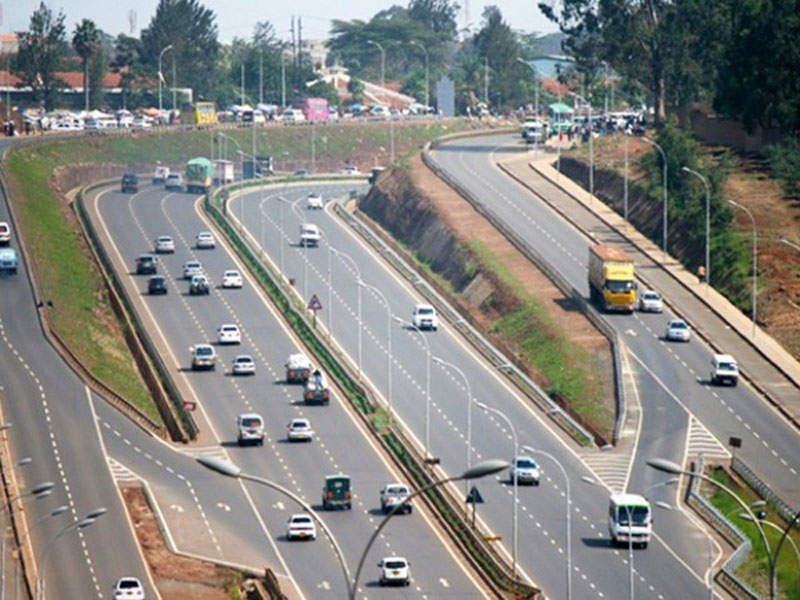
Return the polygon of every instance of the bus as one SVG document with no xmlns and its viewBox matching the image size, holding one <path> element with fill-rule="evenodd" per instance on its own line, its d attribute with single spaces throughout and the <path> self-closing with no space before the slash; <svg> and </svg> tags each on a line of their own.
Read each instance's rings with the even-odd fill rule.
<svg viewBox="0 0 800 600">
<path fill-rule="evenodd" d="M 185 172 L 185 180 L 187 192 L 192 193 L 206 193 L 211 190 L 213 170 L 211 161 L 206 158 L 200 157 L 188 161 Z"/>
<path fill-rule="evenodd" d="M 194 106 L 194 121 L 196 125 L 213 125 L 218 123 L 218 121 L 215 104 L 212 102 L 197 102 Z"/>
<path fill-rule="evenodd" d="M 613 545 L 621 544 L 625 546 L 631 545 L 646 548 L 652 533 L 652 513 L 649 501 L 641 495 L 633 494 L 615 494 L 610 497 L 608 522 L 609 532 Z"/>
</svg>

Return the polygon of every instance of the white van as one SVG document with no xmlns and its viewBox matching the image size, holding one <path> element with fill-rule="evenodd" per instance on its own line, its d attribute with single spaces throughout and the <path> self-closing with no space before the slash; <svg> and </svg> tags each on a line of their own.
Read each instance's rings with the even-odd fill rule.
<svg viewBox="0 0 800 600">
<path fill-rule="evenodd" d="M 639 546 L 646 549 L 652 533 L 652 513 L 649 501 L 641 495 L 633 494 L 615 494 L 610 497 L 608 523 L 609 533 L 613 545 L 627 545 L 631 542 L 634 547 Z"/>
<path fill-rule="evenodd" d="M 735 387 L 738 382 L 738 366 L 735 359 L 731 356 L 726 354 L 714 354 L 711 360 L 710 382 L 714 385 L 720 385 L 728 383 Z"/>
<path fill-rule="evenodd" d="M 309 223 L 305 223 L 300 226 L 300 246 L 305 247 L 318 247 L 321 237 L 320 231 L 317 225 Z"/>
</svg>

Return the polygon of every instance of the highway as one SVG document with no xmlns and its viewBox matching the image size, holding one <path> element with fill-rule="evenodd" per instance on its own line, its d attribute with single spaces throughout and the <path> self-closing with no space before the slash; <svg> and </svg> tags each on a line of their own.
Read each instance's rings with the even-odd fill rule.
<svg viewBox="0 0 800 600">
<path fill-rule="evenodd" d="M 301 387 L 284 383 L 283 365 L 298 343 L 248 276 L 242 290 L 218 289 L 223 270 L 241 267 L 228 248 L 218 240 L 216 250 L 195 250 L 194 235 L 211 227 L 201 218 L 196 196 L 146 186 L 138 194 L 122 194 L 115 189 L 97 195 L 88 203 L 120 276 L 134 298 L 134 307 L 165 350 L 163 359 L 186 384 L 211 428 L 202 447 L 190 449 L 191 455 L 225 456 L 245 471 L 285 485 L 318 508 L 324 475 L 344 472 L 352 476 L 354 496 L 353 511 L 322 512 L 353 568 L 380 516 L 379 491 L 382 485 L 398 478 L 345 402 L 336 396 L 328 407 L 306 407 L 301 401 Z M 296 579 L 304 598 L 344 597 L 342 574 L 321 531 L 315 543 L 286 542 L 284 536 L 286 519 L 297 510 L 286 498 L 257 485 L 246 485 L 247 505 L 233 505 L 241 495 L 223 486 L 228 479 L 209 471 L 203 474 L 185 462 L 176 466 L 193 481 L 203 511 L 186 498 L 174 500 L 184 511 L 195 510 L 209 517 L 208 535 L 219 541 L 218 557 L 260 568 L 266 563 Z M 485 597 L 419 508 L 412 515 L 395 518 L 370 552 L 358 597 L 449 598 L 481 598 Z M 176 240 L 176 253 L 159 257 L 159 272 L 168 278 L 169 294 L 156 297 L 145 295 L 147 277 L 130 274 L 135 256 L 151 250 L 157 235 L 170 235 Z M 237 323 L 244 333 L 242 346 L 218 346 L 218 370 L 209 372 L 190 372 L 188 347 L 201 342 L 214 342 L 216 328 L 223 323 Z M 395 554 L 409 558 L 413 580 L 410 587 L 382 591 L 377 588 L 377 560 Z M 126 447 L 135 431 L 115 433 L 103 425 L 105 439 L 115 439 L 112 455 L 120 454 L 132 471 L 158 472 L 153 451 L 148 449 L 151 459 Z M 265 417 L 267 437 L 263 448 L 236 446 L 236 415 L 256 411 Z M 181 265 L 192 257 L 201 261 L 213 285 L 210 296 L 188 296 L 188 283 L 181 278 Z M 285 441 L 285 425 L 295 416 L 310 417 L 316 438 L 311 444 L 290 444 Z M 251 353 L 258 366 L 254 377 L 232 377 L 229 369 L 234 355 Z"/>
<path fill-rule="evenodd" d="M 99 436 L 95 434 L 91 405 L 105 402 L 93 395 L 47 342 L 40 328 L 26 266 L 21 263 L 17 275 L 0 275 L 0 395 L 4 422 L 14 424 L 6 433 L 14 460 L 29 456 L 33 462 L 18 469 L 22 492 L 43 481 L 51 481 L 56 484 L 49 498 L 38 500 L 29 498 L 23 501 L 29 528 L 37 523 L 31 534 L 39 568 L 44 555 L 48 555 L 45 566 L 47 598 L 109 598 L 117 577 L 131 575 L 139 578 L 151 594 L 152 589 L 120 496 L 107 465 Z M 67 532 L 50 545 L 54 538 L 65 526 L 98 507 L 108 508 L 108 512 L 85 530 Z M 0 220 L 10 221 L 5 197 L 0 202 Z M 68 505 L 68 511 L 56 517 L 46 516 L 59 505 Z M 126 419 L 112 409 L 109 419 L 115 422 Z M 13 231 L 12 246 L 19 248 L 18 235 Z M 9 580 L 6 591 L 12 594 Z"/>
<path fill-rule="evenodd" d="M 744 445 L 736 454 L 745 462 L 787 502 L 795 501 L 800 491 L 800 439 L 796 430 L 748 385 L 722 388 L 708 386 L 709 367 L 712 351 L 696 335 L 689 344 L 669 343 L 662 339 L 666 324 L 672 313 L 666 310 L 664 314 L 608 315 L 608 319 L 626 340 L 637 369 L 645 413 L 652 416 L 665 410 L 674 416 L 668 419 L 646 419 L 652 427 L 643 428 L 639 448 L 642 459 L 656 453 L 649 443 L 660 438 L 665 429 L 679 423 L 687 428 L 690 415 L 709 429 L 719 443 L 718 454 L 727 454 L 722 448 L 731 435 L 741 437 Z M 433 155 L 446 170 L 484 202 L 487 208 L 536 249 L 553 265 L 587 298 L 589 294 L 586 273 L 588 240 L 541 201 L 498 169 L 493 163 L 517 154 L 520 147 L 512 135 L 461 139 L 441 146 Z M 625 244 L 585 210 L 576 211 L 577 218 L 600 239 Z M 638 474 L 644 468 L 642 460 L 638 460 L 633 474 L 630 490 L 641 489 L 643 481 Z M 542 179 L 540 188 L 545 195 L 561 193 Z"/>
<path fill-rule="evenodd" d="M 274 264 L 284 264 L 284 275 L 294 279 L 297 291 L 317 294 L 324 306 L 318 318 L 333 330 L 333 336 L 356 364 L 358 360 L 358 275 L 345 254 L 352 258 L 364 282 L 380 291 L 381 295 L 366 287 L 362 297 L 363 373 L 389 402 L 387 310 L 380 295 L 388 301 L 391 314 L 408 321 L 414 304 L 421 300 L 361 241 L 352 234 L 330 211 L 306 211 L 304 201 L 313 184 L 249 193 L 229 201 L 230 212 L 244 223 L 255 240 L 259 240 Z M 619 598 L 628 595 L 627 551 L 610 548 L 606 527 L 608 493 L 594 472 L 583 462 L 575 446 L 555 432 L 539 412 L 517 394 L 446 325 L 437 332 L 424 333 L 434 355 L 460 368 L 469 382 L 473 398 L 503 411 L 515 426 L 521 444 L 532 445 L 561 459 L 572 483 L 573 595 L 580 598 Z M 560 472 L 542 456 L 535 456 L 544 470 L 542 486 L 519 489 L 518 564 L 551 598 L 565 597 L 564 486 Z M 692 598 L 707 594 L 702 578 L 707 566 L 705 537 L 679 510 L 656 513 L 657 532 L 681 531 L 685 534 L 667 542 L 659 535 L 645 552 L 635 552 L 636 596 L 642 598 Z M 466 461 L 467 393 L 463 379 L 454 370 L 436 364 L 432 366 L 431 454 L 440 458 L 445 471 L 451 475 L 463 469 Z M 419 441 L 425 437 L 425 346 L 417 333 L 395 324 L 392 337 L 391 403 L 397 416 Z M 508 553 L 512 548 L 512 488 L 505 473 L 494 481 L 476 483 L 486 503 L 479 506 L 479 516 L 500 536 Z M 486 415 L 479 407 L 472 406 L 472 461 L 498 455 L 512 459 L 511 433 L 501 419 Z M 324 240 L 319 248 L 297 248 L 300 220 L 319 224 Z M 679 430 L 661 440 L 671 453 L 683 453 L 684 436 Z M 650 498 L 675 504 L 675 492 L 662 486 L 653 490 Z M 333 307 L 327 305 L 328 247 L 335 249 L 331 262 Z M 641 473 L 642 485 L 655 485 L 666 478 L 652 471 Z M 596 485 L 584 484 L 582 477 L 593 479 Z"/>
</svg>

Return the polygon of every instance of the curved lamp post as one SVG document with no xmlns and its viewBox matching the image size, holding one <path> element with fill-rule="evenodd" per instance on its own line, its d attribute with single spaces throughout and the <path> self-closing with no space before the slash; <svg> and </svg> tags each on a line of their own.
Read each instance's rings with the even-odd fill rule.
<svg viewBox="0 0 800 600">
<path fill-rule="evenodd" d="M 162 49 L 159 54 L 158 61 L 158 91 L 159 113 L 159 119 L 163 118 L 162 117 L 162 82 L 163 78 L 162 69 L 162 58 L 164 53 L 168 50 L 173 49 L 173 44 L 169 44 L 169 45 Z"/>
<path fill-rule="evenodd" d="M 710 284 L 710 186 L 707 178 L 698 172 L 683 165 L 682 170 L 696 177 L 701 180 L 705 188 L 706 200 L 705 229 L 705 266 L 706 292 L 707 294 Z"/>
<path fill-rule="evenodd" d="M 362 316 L 362 287 L 357 284 L 357 311 L 358 325 L 357 332 L 358 376 L 360 381 L 362 376 L 362 331 L 363 327 Z M 356 261 L 348 254 L 335 248 L 331 247 L 331 252 L 337 256 L 348 261 L 356 273 L 357 281 L 362 281 L 360 270 Z"/>
<path fill-rule="evenodd" d="M 752 225 L 753 243 L 752 241 L 753 259 L 752 284 L 752 336 L 755 336 L 756 332 L 757 306 L 757 281 L 758 259 L 757 232 L 755 219 L 751 211 L 741 204 L 728 199 L 728 203 L 746 213 L 751 221 Z"/>
<path fill-rule="evenodd" d="M 471 442 L 472 434 L 472 406 L 474 399 L 472 395 L 471 388 L 469 380 L 461 369 L 455 365 L 446 361 L 439 357 L 433 356 L 432 358 L 433 362 L 439 365 L 452 370 L 459 374 L 463 380 L 467 391 L 467 433 L 466 456 L 466 469 L 470 468 L 471 464 L 472 446 Z M 465 492 L 467 491 L 467 487 L 465 483 Z"/>
<path fill-rule="evenodd" d="M 426 350 L 426 399 L 425 422 L 425 460 L 427 461 L 431 458 L 430 449 L 430 415 L 431 395 L 430 391 L 431 373 L 431 350 L 429 341 L 426 336 L 417 326 L 412 323 L 408 323 L 399 317 L 394 315 L 393 320 L 399 324 L 407 327 L 418 334 L 420 338 L 424 341 Z"/>
<path fill-rule="evenodd" d="M 392 318 L 391 307 L 386 296 L 376 287 L 365 282 L 359 277 L 357 284 L 359 288 L 364 287 L 370 290 L 378 296 L 386 307 L 387 315 L 387 365 L 388 393 L 387 397 L 390 423 L 392 423 L 394 414 L 393 410 L 392 393 L 392 368 L 393 364 L 392 345 Z"/>
<path fill-rule="evenodd" d="M 642 136 L 642 140 L 656 148 L 662 157 L 663 167 L 662 177 L 663 197 L 663 224 L 662 247 L 664 255 L 664 260 L 666 263 L 668 248 L 668 205 L 667 201 L 668 195 L 667 185 L 668 179 L 667 160 L 666 155 L 662 147 L 657 143 L 646 136 Z"/>
</svg>

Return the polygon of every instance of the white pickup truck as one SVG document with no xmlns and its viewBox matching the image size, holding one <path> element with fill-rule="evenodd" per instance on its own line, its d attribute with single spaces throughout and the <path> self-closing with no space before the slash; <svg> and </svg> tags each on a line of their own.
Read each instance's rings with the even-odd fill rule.
<svg viewBox="0 0 800 600">
<path fill-rule="evenodd" d="M 300 226 L 300 246 L 305 247 L 317 247 L 321 239 L 320 231 L 317 225 L 310 223 L 305 223 Z"/>
<path fill-rule="evenodd" d="M 396 512 L 403 512 L 409 515 L 412 511 L 411 503 L 407 500 L 410 494 L 409 488 L 405 484 L 399 483 L 391 483 L 384 486 L 380 493 L 381 508 L 383 513 L 387 514 L 399 505 Z"/>
</svg>

